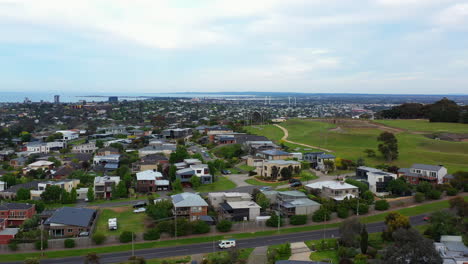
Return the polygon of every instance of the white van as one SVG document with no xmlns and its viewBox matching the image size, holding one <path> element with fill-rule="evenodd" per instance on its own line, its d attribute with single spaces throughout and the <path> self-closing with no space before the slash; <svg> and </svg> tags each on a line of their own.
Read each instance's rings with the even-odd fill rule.
<svg viewBox="0 0 468 264">
<path fill-rule="evenodd" d="M 221 240 L 219 244 L 218 243 L 219 247 L 219 248 L 223 249 L 227 248 L 236 247 L 236 241 L 234 240 Z"/>
<path fill-rule="evenodd" d="M 117 218 L 111 218 L 108 220 L 108 224 L 109 230 L 117 230 Z"/>
</svg>

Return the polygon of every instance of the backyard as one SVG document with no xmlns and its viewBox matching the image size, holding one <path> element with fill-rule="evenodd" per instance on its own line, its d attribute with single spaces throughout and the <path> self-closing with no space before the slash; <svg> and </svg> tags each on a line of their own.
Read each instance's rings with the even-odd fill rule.
<svg viewBox="0 0 468 264">
<path fill-rule="evenodd" d="M 106 235 L 120 235 L 121 232 L 126 231 L 132 231 L 136 233 L 143 233 L 145 226 L 145 221 L 148 219 L 145 213 L 134 213 L 132 207 L 129 206 L 125 207 L 118 207 L 103 209 L 100 211 L 96 228 L 97 232 L 102 233 Z M 118 229 L 113 231 L 109 230 L 108 225 L 108 218 L 117 218 L 118 225 Z"/>
</svg>

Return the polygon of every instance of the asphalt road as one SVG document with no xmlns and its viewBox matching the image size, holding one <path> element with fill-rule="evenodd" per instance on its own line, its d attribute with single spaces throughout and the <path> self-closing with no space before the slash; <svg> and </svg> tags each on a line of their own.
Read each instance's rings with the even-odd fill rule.
<svg viewBox="0 0 468 264">
<path fill-rule="evenodd" d="M 267 246 L 286 243 L 287 242 L 300 242 L 310 240 L 318 240 L 324 238 L 335 238 L 339 236 L 339 232 L 337 228 L 331 229 L 303 232 L 254 238 L 237 240 L 237 248 L 253 248 L 261 246 Z M 184 256 L 203 253 L 208 253 L 221 250 L 216 246 L 217 240 L 212 243 L 205 243 L 177 246 L 136 250 L 135 255 L 144 257 L 146 259 L 174 257 L 177 256 Z M 104 264 L 117 263 L 125 261 L 131 256 L 131 251 L 110 253 L 100 255 L 100 263 Z M 81 264 L 85 262 L 83 256 L 71 257 L 56 259 L 47 259 L 41 260 L 40 264 Z M 382 222 L 367 224 L 367 229 L 369 233 L 382 232 L 385 228 L 385 224 Z M 412 226 L 424 224 L 423 217 L 428 215 L 420 215 L 411 217 L 410 218 Z M 4 264 L 19 264 L 23 262 L 0 262 Z"/>
</svg>

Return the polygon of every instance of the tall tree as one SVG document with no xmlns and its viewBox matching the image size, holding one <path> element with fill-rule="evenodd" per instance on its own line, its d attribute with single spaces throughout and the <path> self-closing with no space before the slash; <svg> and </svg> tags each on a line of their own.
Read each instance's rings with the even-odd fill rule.
<svg viewBox="0 0 468 264">
<path fill-rule="evenodd" d="M 91 202 L 95 200 L 95 196 L 93 187 L 89 187 L 88 189 L 87 196 L 88 202 Z"/>
<path fill-rule="evenodd" d="M 16 194 L 16 199 L 21 201 L 22 200 L 29 200 L 30 198 L 30 190 L 28 189 L 23 188 L 19 188 Z"/>
<path fill-rule="evenodd" d="M 397 139 L 393 133 L 388 132 L 384 132 L 379 135 L 378 140 L 378 141 L 383 142 L 378 145 L 378 149 L 387 160 L 389 162 L 397 159 L 399 154 L 398 149 L 398 143 Z"/>
<path fill-rule="evenodd" d="M 359 247 L 359 237 L 362 229 L 362 225 L 357 217 L 351 217 L 353 218 L 349 218 L 342 222 L 339 229 L 340 237 L 339 242 L 342 246 L 349 247 L 355 247 L 355 248 Z"/>
<path fill-rule="evenodd" d="M 396 230 L 401 228 L 405 229 L 409 229 L 411 226 L 408 217 L 403 215 L 398 212 L 390 212 L 385 218 L 385 223 L 387 227 L 382 234 L 382 237 L 386 240 L 392 240 L 393 238 L 392 233 Z"/>
<path fill-rule="evenodd" d="M 367 253 L 368 245 L 368 234 L 367 230 L 366 225 L 363 225 L 363 227 L 360 236 L 360 246 L 362 254 L 366 254 Z"/>
<path fill-rule="evenodd" d="M 71 192 L 70 193 L 70 203 L 76 203 L 77 197 L 77 192 L 76 188 L 72 188 Z"/>
</svg>

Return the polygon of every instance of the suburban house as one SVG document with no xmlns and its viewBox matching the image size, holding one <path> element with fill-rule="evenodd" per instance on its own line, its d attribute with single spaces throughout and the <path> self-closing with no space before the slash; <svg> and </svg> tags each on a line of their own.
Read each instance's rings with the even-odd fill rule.
<svg viewBox="0 0 468 264">
<path fill-rule="evenodd" d="M 216 135 L 214 139 L 214 142 L 219 145 L 235 144 L 236 143 L 236 139 L 234 135 L 226 135 L 220 134 L 222 135 Z"/>
<path fill-rule="evenodd" d="M 447 169 L 443 166 L 439 165 L 413 164 L 411 168 L 403 168 L 399 169 L 398 173 L 398 177 L 404 177 L 408 183 L 413 184 L 418 184 L 424 181 L 428 182 L 432 184 L 441 184 L 444 182 L 444 178 L 447 176 L 450 178 L 447 173 Z"/>
<path fill-rule="evenodd" d="M 144 147 L 138 150 L 139 154 L 139 157 L 143 157 L 149 155 L 156 154 L 160 154 L 169 155 L 176 150 L 176 144 L 164 143 L 165 144 L 157 145 L 153 145 Z"/>
<path fill-rule="evenodd" d="M 156 170 L 160 164 L 167 164 L 169 163 L 167 157 L 161 154 L 153 154 L 142 157 L 141 160 L 132 164 L 132 170 L 135 172 L 149 170 Z"/>
<path fill-rule="evenodd" d="M 16 234 L 19 232 L 19 228 L 8 228 L 7 221 L 4 219 L 0 218 L 0 245 L 5 245 L 9 243 L 11 239 L 15 238 Z"/>
<path fill-rule="evenodd" d="M 41 169 L 45 170 L 49 170 L 53 168 L 54 164 L 55 163 L 48 161 L 40 160 L 29 164 L 26 168 L 23 169 L 23 171 L 36 170 Z"/>
<path fill-rule="evenodd" d="M 261 207 L 253 201 L 226 201 L 228 202 L 221 203 L 219 209 L 218 207 L 218 211 L 222 218 L 232 221 L 254 221 L 260 215 L 260 211 Z"/>
<path fill-rule="evenodd" d="M 297 191 L 285 191 L 281 192 L 278 192 L 276 198 L 276 203 L 279 207 L 281 211 L 282 215 L 289 217 L 295 215 L 311 215 L 320 208 L 320 204 L 314 201 L 309 199 L 303 192 Z"/>
<path fill-rule="evenodd" d="M 99 155 L 94 156 L 93 160 L 93 164 L 101 166 L 105 172 L 109 172 L 115 170 L 119 167 L 120 158 L 120 154 L 111 154 L 109 155 L 103 155 L 99 156 Z"/>
<path fill-rule="evenodd" d="M 94 142 L 89 142 L 91 143 L 87 143 L 76 145 L 73 146 L 71 152 L 74 153 L 91 153 L 95 152 L 98 148 L 96 147 L 96 143 Z M 117 152 L 116 154 L 118 154 Z"/>
<path fill-rule="evenodd" d="M 325 161 L 330 161 L 335 162 L 335 156 L 331 154 L 328 154 L 324 152 L 310 152 L 308 153 L 304 153 L 303 158 L 303 159 L 311 164 L 311 167 L 317 170 L 324 171 L 327 169 L 325 165 Z"/>
<path fill-rule="evenodd" d="M 192 129 L 190 128 L 173 128 L 171 129 L 166 129 L 162 131 L 162 134 L 164 138 L 169 139 L 175 139 L 184 138 L 192 134 Z"/>
<path fill-rule="evenodd" d="M 104 156 L 115 155 L 119 155 L 119 150 L 115 148 L 111 147 L 105 147 L 96 151 L 96 156 Z"/>
<path fill-rule="evenodd" d="M 6 226 L 20 226 L 23 222 L 31 217 L 36 214 L 35 204 L 21 203 L 0 203 L 0 219 L 4 220 Z"/>
<path fill-rule="evenodd" d="M 27 159 L 27 158 L 23 156 L 19 156 L 21 157 L 15 158 L 10 160 L 10 165 L 14 167 L 15 168 L 21 167 L 25 166 Z"/>
<path fill-rule="evenodd" d="M 65 143 L 60 141 L 54 141 L 52 142 L 28 142 L 26 145 L 26 151 L 33 153 L 48 153 L 52 151 L 57 151 L 65 147 Z"/>
<path fill-rule="evenodd" d="M 80 188 L 76 190 L 77 192 L 77 200 L 86 200 L 87 198 L 88 190 L 90 189 L 86 188 Z"/>
<path fill-rule="evenodd" d="M 7 187 L 6 182 L 2 181 L 0 181 L 0 191 L 2 191 L 6 189 Z"/>
<path fill-rule="evenodd" d="M 212 207 L 213 206 L 215 209 L 219 208 L 220 204 L 228 202 L 247 201 L 251 201 L 252 199 L 251 195 L 249 193 L 231 192 L 211 192 L 213 193 L 208 193 L 208 201 Z"/>
<path fill-rule="evenodd" d="M 85 208 L 63 207 L 56 210 L 52 214 L 44 223 L 44 227 L 48 232 L 51 237 L 74 237 L 78 236 L 82 232 L 92 232 L 91 228 L 93 224 L 96 217 L 97 211 L 93 209 Z"/>
<path fill-rule="evenodd" d="M 264 159 L 260 157 L 256 156 L 247 156 L 246 163 L 248 166 L 255 167 L 259 167 L 263 165 Z"/>
<path fill-rule="evenodd" d="M 94 180 L 94 189 L 95 197 L 99 199 L 106 199 L 111 198 L 112 194 L 112 186 L 117 186 L 120 181 L 120 177 L 118 176 L 96 176 Z"/>
<path fill-rule="evenodd" d="M 243 145 L 248 151 L 249 154 L 253 155 L 256 153 L 267 150 L 273 150 L 278 148 L 278 146 L 271 141 L 267 140 L 263 140 L 261 141 L 246 141 Z"/>
<path fill-rule="evenodd" d="M 66 141 L 72 140 L 74 139 L 78 139 L 79 137 L 79 131 L 71 130 L 58 130 L 60 131 L 56 131 L 56 133 L 61 133 L 62 135 L 62 139 Z"/>
<path fill-rule="evenodd" d="M 19 184 L 11 186 L 8 186 L 8 188 L 2 191 L 0 191 L 0 198 L 9 199 L 14 199 L 16 196 L 17 191 L 22 188 L 27 189 L 37 189 L 38 185 L 41 181 L 39 181 L 35 180 L 30 182 Z"/>
<path fill-rule="evenodd" d="M 301 168 L 301 163 L 297 161 L 291 160 L 269 160 L 262 162 L 261 166 L 256 167 L 256 170 L 257 174 L 267 178 L 272 178 L 274 179 L 281 178 L 281 172 L 284 168 L 289 169 L 291 170 L 291 174 L 293 174 L 299 172 Z"/>
<path fill-rule="evenodd" d="M 220 135 L 227 134 L 232 134 L 233 132 L 233 130 L 229 128 L 220 126 L 212 126 L 214 127 L 209 127 L 205 129 L 207 135 L 210 142 L 215 142 L 215 138 Z"/>
<path fill-rule="evenodd" d="M 257 152 L 257 156 L 261 157 L 267 160 L 281 160 L 293 158 L 291 153 L 280 150 L 274 149 L 270 149 L 272 150 L 265 150 L 258 153 Z"/>
<path fill-rule="evenodd" d="M 190 165 L 190 167 L 188 168 L 181 169 L 176 171 L 176 178 L 180 180 L 182 184 L 187 185 L 191 183 L 190 180 L 192 176 L 194 176 L 199 177 L 202 184 L 209 184 L 213 182 L 213 178 L 211 174 L 209 172 L 208 165 L 206 164 L 196 164 L 194 165 Z"/>
<path fill-rule="evenodd" d="M 468 263 L 468 248 L 463 242 L 462 236 L 456 236 L 442 235 L 439 242 L 434 242 L 434 247 L 435 245 L 436 250 L 440 255 L 443 261 L 443 264 L 459 264 L 464 263 L 462 264 Z"/>
<path fill-rule="evenodd" d="M 308 184 L 304 187 L 309 190 L 313 192 L 317 192 L 322 197 L 333 199 L 337 201 L 341 201 L 347 198 L 349 199 L 357 197 L 359 193 L 359 188 L 353 185 L 346 183 L 342 181 L 322 181 Z"/>
<path fill-rule="evenodd" d="M 356 167 L 356 179 L 366 182 L 369 186 L 369 190 L 373 192 L 375 195 L 380 196 L 388 195 L 387 188 L 388 184 L 393 180 L 397 178 L 397 175 L 392 173 L 383 171 L 379 169 L 364 166 Z"/>
<path fill-rule="evenodd" d="M 147 170 L 140 172 L 136 173 L 136 181 L 137 179 L 136 188 L 137 192 L 143 193 L 154 192 L 157 190 L 156 181 L 159 180 L 163 180 L 163 177 L 161 173 L 153 170 Z"/>
<path fill-rule="evenodd" d="M 178 217 L 187 217 L 190 221 L 199 220 L 201 216 L 206 216 L 208 211 L 208 205 L 204 199 L 197 194 L 184 192 L 179 194 L 173 195 L 171 196 L 174 209 L 174 214 Z"/>
<path fill-rule="evenodd" d="M 37 184 L 37 189 L 33 190 L 30 191 L 31 199 L 32 200 L 40 200 L 41 198 L 41 194 L 45 191 L 48 186 L 58 186 L 62 189 L 66 190 L 67 192 L 71 192 L 72 188 L 77 188 L 81 180 L 77 179 L 65 179 L 67 180 L 53 181 L 49 181 L 41 182 Z"/>
</svg>

